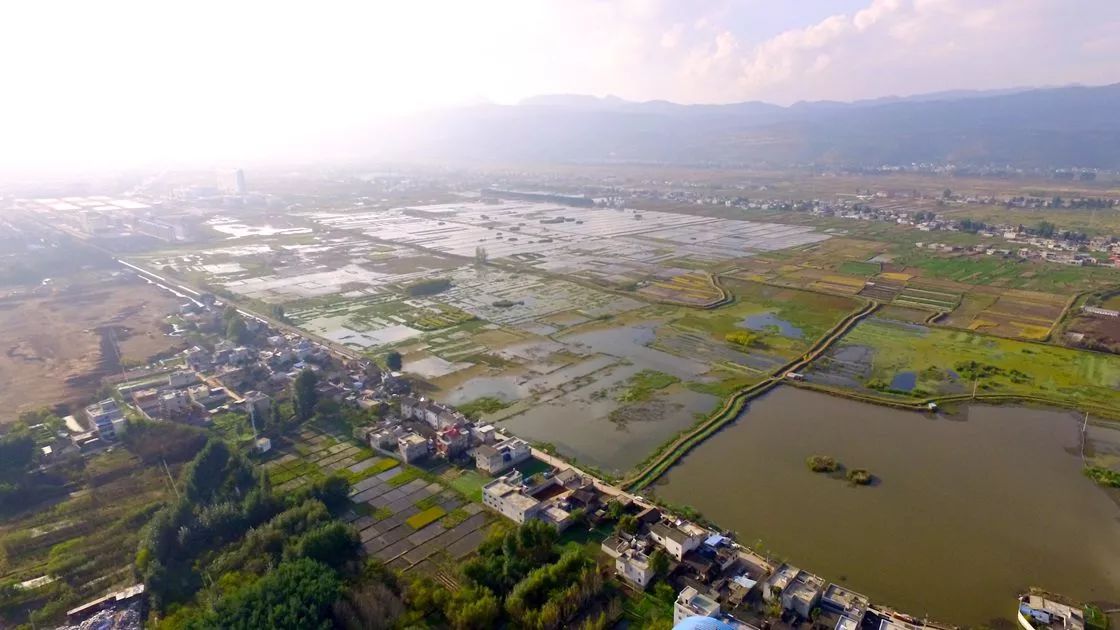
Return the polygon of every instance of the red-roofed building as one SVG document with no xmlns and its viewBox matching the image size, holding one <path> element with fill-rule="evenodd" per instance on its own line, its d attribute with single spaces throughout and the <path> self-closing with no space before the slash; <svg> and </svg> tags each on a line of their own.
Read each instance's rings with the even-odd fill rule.
<svg viewBox="0 0 1120 630">
<path fill-rule="evenodd" d="M 465 451 L 469 444 L 469 434 L 458 426 L 450 426 L 440 431 L 437 436 L 436 443 L 436 448 L 440 455 L 446 458 L 453 457 Z"/>
</svg>

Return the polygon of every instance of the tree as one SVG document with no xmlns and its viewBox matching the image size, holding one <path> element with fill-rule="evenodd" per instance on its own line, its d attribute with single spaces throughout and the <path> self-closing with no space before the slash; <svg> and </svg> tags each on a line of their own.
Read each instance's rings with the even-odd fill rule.
<svg viewBox="0 0 1120 630">
<path fill-rule="evenodd" d="M 278 404 L 271 405 L 269 424 L 269 428 L 279 431 L 283 431 L 285 423 L 285 421 Z"/>
<path fill-rule="evenodd" d="M 616 531 L 630 534 L 634 534 L 638 531 L 639 525 L 638 519 L 633 515 L 623 515 L 618 521 L 616 527 Z"/>
<path fill-rule="evenodd" d="M 476 264 L 481 266 L 486 264 L 488 260 L 488 254 L 486 249 L 482 246 L 477 246 L 476 249 L 475 256 Z"/>
<path fill-rule="evenodd" d="M 18 481 L 35 460 L 36 449 L 34 440 L 30 433 L 23 427 L 19 427 L 0 438 L 0 482 L 14 483 Z"/>
<path fill-rule="evenodd" d="M 625 507 L 622 502 L 616 499 L 612 499 L 606 506 L 606 510 L 608 518 L 616 521 L 621 518 L 624 514 Z"/>
<path fill-rule="evenodd" d="M 945 189 L 944 189 L 942 193 L 942 197 L 943 199 L 947 199 L 951 198 L 952 194 L 952 193 L 951 189 L 947 188 Z"/>
<path fill-rule="evenodd" d="M 484 630 L 498 626 L 497 622 L 502 610 L 495 594 L 487 588 L 476 585 L 470 585 L 461 589 L 452 596 L 445 606 L 445 615 L 453 628 L 457 630 Z"/>
<path fill-rule="evenodd" d="M 746 347 L 756 344 L 759 340 L 759 336 L 754 333 L 740 330 L 727 333 L 725 336 L 725 340 L 730 343 L 741 346 Z"/>
<path fill-rule="evenodd" d="M 316 389 L 318 378 L 315 372 L 309 369 L 303 369 L 292 384 L 292 397 L 296 415 L 299 420 L 305 421 L 311 418 L 314 413 L 315 407 L 318 400 L 318 394 Z"/>
<path fill-rule="evenodd" d="M 1046 221 L 1039 221 L 1037 228 L 1037 232 L 1040 236 L 1048 238 L 1054 236 L 1056 229 L 1056 227 L 1054 223 Z"/>
<path fill-rule="evenodd" d="M 225 324 L 225 336 L 228 340 L 233 341 L 239 344 L 245 344 L 251 341 L 251 336 L 244 318 L 238 310 L 232 306 L 227 306 L 223 313 L 223 320 Z"/>
<path fill-rule="evenodd" d="M 649 566 L 654 571 L 655 575 L 662 576 L 668 572 L 669 566 L 669 557 L 663 549 L 657 547 L 649 558 Z"/>
<path fill-rule="evenodd" d="M 677 593 L 667 581 L 659 581 L 654 586 L 652 592 L 653 597 L 667 604 L 671 605 L 677 599 Z"/>
<path fill-rule="evenodd" d="M 315 405 L 314 415 L 321 421 L 330 423 L 338 421 L 342 419 L 343 410 L 339 402 L 330 397 L 319 399 Z"/>
<path fill-rule="evenodd" d="M 289 558 L 307 558 L 320 562 L 329 566 L 338 567 L 355 557 L 360 544 L 360 540 L 356 531 L 351 526 L 335 521 L 306 533 L 290 545 L 285 551 L 285 556 Z"/>
<path fill-rule="evenodd" d="M 208 502 L 212 500 L 214 494 L 226 479 L 226 468 L 231 456 L 227 443 L 212 438 L 185 468 L 182 475 L 184 482 L 186 499 L 193 502 Z"/>
<path fill-rule="evenodd" d="M 579 525 L 587 525 L 587 513 L 585 508 L 577 508 L 570 512 L 570 516 L 572 524 Z"/>
<path fill-rule="evenodd" d="M 385 359 L 387 368 L 391 371 L 396 372 L 401 371 L 403 364 L 402 357 L 399 352 L 394 350 L 387 354 Z"/>
<path fill-rule="evenodd" d="M 332 604 L 339 598 L 341 584 L 336 573 L 327 566 L 309 559 L 303 558 L 282 563 L 273 571 L 254 583 L 220 599 L 214 606 L 186 624 L 188 630 L 206 630 L 220 628 L 235 630 L 251 630 L 259 628 L 290 629 L 320 628 L 326 630 L 333 627 L 329 616 Z"/>
<path fill-rule="evenodd" d="M 292 495 L 294 503 L 302 503 L 310 499 L 318 500 L 329 509 L 336 511 L 347 505 L 350 488 L 350 481 L 340 473 L 336 473 L 317 479 L 301 487 Z"/>
</svg>

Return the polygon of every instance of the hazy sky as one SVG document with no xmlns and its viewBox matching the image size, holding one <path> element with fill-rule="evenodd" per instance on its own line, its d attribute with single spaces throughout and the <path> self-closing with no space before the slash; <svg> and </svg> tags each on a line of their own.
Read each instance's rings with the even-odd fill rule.
<svg viewBox="0 0 1120 630">
<path fill-rule="evenodd" d="M 318 134 L 343 129 L 377 115 L 486 100 L 506 104 L 541 93 L 611 94 L 634 100 L 665 99 L 683 102 L 841 100 L 952 89 L 1120 82 L 1120 0 L 564 0 L 344 2 L 220 1 L 13 0 L 0 5 L 0 165 L 90 162 L 122 158 L 229 157 L 285 151 Z"/>
</svg>

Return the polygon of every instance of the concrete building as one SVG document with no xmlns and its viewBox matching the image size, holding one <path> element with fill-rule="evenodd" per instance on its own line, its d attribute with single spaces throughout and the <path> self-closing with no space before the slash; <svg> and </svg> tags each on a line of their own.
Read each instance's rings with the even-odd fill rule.
<svg viewBox="0 0 1120 630">
<path fill-rule="evenodd" d="M 271 408 L 271 399 L 267 394 L 254 390 L 244 393 L 242 402 L 245 412 L 251 415 L 255 414 L 255 420 L 259 423 L 264 421 L 269 415 Z"/>
<path fill-rule="evenodd" d="M 523 493 L 523 478 L 520 472 L 515 471 L 490 482 L 483 487 L 483 504 L 487 506 L 519 524 L 535 517 L 543 507 L 540 501 Z"/>
<path fill-rule="evenodd" d="M 485 444 L 475 449 L 476 466 L 482 471 L 492 475 L 499 474 L 520 463 L 530 458 L 531 450 L 529 444 L 517 437 L 511 437 L 492 445 Z"/>
<path fill-rule="evenodd" d="M 159 410 L 161 417 L 169 417 L 182 414 L 189 410 L 191 406 L 191 399 L 187 391 L 177 390 L 163 392 L 159 398 Z"/>
<path fill-rule="evenodd" d="M 396 446 L 400 438 L 409 432 L 399 425 L 392 426 L 369 432 L 367 439 L 371 447 L 383 450 L 390 450 Z"/>
<path fill-rule="evenodd" d="M 211 358 L 209 353 L 200 347 L 194 346 L 186 351 L 185 356 L 186 363 L 189 368 L 193 370 L 205 370 L 209 368 L 211 364 Z"/>
<path fill-rule="evenodd" d="M 226 391 L 221 388 L 212 388 L 206 384 L 200 384 L 189 388 L 188 393 L 193 402 L 205 408 L 211 408 L 220 404 L 226 400 L 228 396 Z"/>
<path fill-rule="evenodd" d="M 411 463 L 427 457 L 428 453 L 428 441 L 423 437 L 414 433 L 409 432 L 398 439 L 398 448 L 403 459 L 407 463 Z"/>
<path fill-rule="evenodd" d="M 776 569 L 771 574 L 763 583 L 762 591 L 765 602 L 771 602 L 780 597 L 781 595 L 797 575 L 801 571 L 797 567 L 783 563 Z"/>
<path fill-rule="evenodd" d="M 710 532 L 692 523 L 682 522 L 678 524 L 665 521 L 661 521 L 650 526 L 650 537 L 661 546 L 674 558 L 679 562 L 689 552 L 698 548 L 709 536 Z"/>
<path fill-rule="evenodd" d="M 674 606 L 674 624 L 678 624 L 691 617 L 700 617 L 719 618 L 721 611 L 719 604 L 713 599 L 701 593 L 696 589 L 687 585 L 679 594 Z"/>
<path fill-rule="evenodd" d="M 145 415 L 150 416 L 161 413 L 160 392 L 154 388 L 147 388 L 134 391 L 131 393 L 132 403 Z"/>
<path fill-rule="evenodd" d="M 472 440 L 479 444 L 492 444 L 495 442 L 496 428 L 492 425 L 488 424 L 483 426 L 472 426 L 469 428 Z"/>
<path fill-rule="evenodd" d="M 457 426 L 452 426 L 441 430 L 438 434 L 435 443 L 437 452 L 442 456 L 446 458 L 452 458 L 466 451 L 469 444 L 469 435 L 466 429 L 462 429 Z"/>
<path fill-rule="evenodd" d="M 193 371 L 179 370 L 168 375 L 168 386 L 174 388 L 180 388 L 192 385 L 198 381 L 197 375 Z"/>
<path fill-rule="evenodd" d="M 793 612 L 805 619 L 809 619 L 811 611 L 820 602 L 824 585 L 824 579 L 801 570 L 781 593 L 781 603 L 783 608 Z"/>
<path fill-rule="evenodd" d="M 1084 613 L 1083 609 L 1053 600 L 1046 596 L 1034 594 L 1029 594 L 1020 597 L 1017 619 L 1021 628 L 1025 630 L 1036 630 L 1040 627 L 1047 627 L 1056 630 L 1084 630 L 1085 626 Z"/>
<path fill-rule="evenodd" d="M 860 627 L 870 602 L 869 598 L 844 588 L 838 585 L 830 583 L 825 590 L 820 599 L 820 608 L 841 615 L 836 626 L 837 630 L 854 630 Z"/>
<path fill-rule="evenodd" d="M 85 408 L 85 412 L 90 423 L 101 439 L 106 440 L 116 439 L 116 427 L 123 423 L 123 412 L 116 401 L 112 398 L 108 398 Z"/>
<path fill-rule="evenodd" d="M 640 589 L 644 590 L 656 575 L 649 563 L 649 554 L 650 546 L 646 540 L 623 534 L 610 536 L 601 543 L 601 550 L 607 555 L 615 560 L 615 570 L 618 575 Z"/>
</svg>

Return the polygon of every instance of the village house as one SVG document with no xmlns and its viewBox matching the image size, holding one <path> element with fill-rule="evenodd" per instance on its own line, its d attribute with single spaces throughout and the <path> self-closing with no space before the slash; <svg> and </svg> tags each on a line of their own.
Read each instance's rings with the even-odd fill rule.
<svg viewBox="0 0 1120 630">
<path fill-rule="evenodd" d="M 520 472 L 515 471 L 490 482 L 483 487 L 483 504 L 517 523 L 522 524 L 531 519 L 541 510 L 542 506 L 541 502 L 522 492 L 523 477 Z"/>
<path fill-rule="evenodd" d="M 720 605 L 713 599 L 701 593 L 692 586 L 687 586 L 680 593 L 674 604 L 674 625 L 678 624 L 685 619 L 698 616 L 702 617 L 719 618 L 721 611 Z"/>
<path fill-rule="evenodd" d="M 568 469 L 556 475 L 549 473 L 534 475 L 526 479 L 516 470 L 490 482 L 483 487 L 483 504 L 495 510 L 521 525 L 529 519 L 538 519 L 555 527 L 562 532 L 572 523 L 571 510 L 567 499 L 574 490 L 585 485 L 584 480 L 574 470 Z"/>
<path fill-rule="evenodd" d="M 154 388 L 146 388 L 133 391 L 131 394 L 132 403 L 137 408 L 145 415 L 149 417 L 160 412 L 160 391 Z"/>
<path fill-rule="evenodd" d="M 682 561 L 687 553 L 698 548 L 709 535 L 708 531 L 694 524 L 686 522 L 676 523 L 664 520 L 653 524 L 649 529 L 650 537 L 667 551 L 669 555 L 678 561 Z"/>
<path fill-rule="evenodd" d="M 269 396 L 259 391 L 254 390 L 244 393 L 242 404 L 245 412 L 253 416 L 259 421 L 268 417 L 271 409 L 271 400 Z"/>
<path fill-rule="evenodd" d="M 161 417 L 167 418 L 180 415 L 188 411 L 191 406 L 191 400 L 190 396 L 186 391 L 180 390 L 170 390 L 162 393 L 159 398 L 159 413 Z"/>
<path fill-rule="evenodd" d="M 181 388 L 189 386 L 199 381 L 197 375 L 194 371 L 186 370 L 179 370 L 169 374 L 168 379 L 167 386 L 174 388 Z"/>
<path fill-rule="evenodd" d="M 802 570 L 782 595 L 783 608 L 790 610 L 808 620 L 811 616 L 811 611 L 816 607 L 820 600 L 824 586 L 824 579 Z"/>
<path fill-rule="evenodd" d="M 602 552 L 615 560 L 615 570 L 618 575 L 643 591 L 656 574 L 650 565 L 649 555 L 651 546 L 648 540 L 622 533 L 610 536 L 601 543 Z"/>
<path fill-rule="evenodd" d="M 428 456 L 428 441 L 423 437 L 414 433 L 410 432 L 398 438 L 397 444 L 402 458 L 406 463 L 412 463 Z"/>
<path fill-rule="evenodd" d="M 97 403 L 85 407 L 85 413 L 95 431 L 102 440 L 115 440 L 117 428 L 122 427 L 124 423 L 123 412 L 116 401 L 110 397 Z"/>
<path fill-rule="evenodd" d="M 479 470 L 491 475 L 498 474 L 528 459 L 531 455 L 531 449 L 528 443 L 516 437 L 509 437 L 492 445 L 484 444 L 474 450 L 476 465 Z"/>
<path fill-rule="evenodd" d="M 469 435 L 466 429 L 462 429 L 457 426 L 450 426 L 438 432 L 435 444 L 437 452 L 444 458 L 452 458 L 466 451 L 469 445 Z"/>
<path fill-rule="evenodd" d="M 855 630 L 860 627 L 870 602 L 867 597 L 854 592 L 835 584 L 829 584 L 822 595 L 820 601 L 820 606 L 823 610 L 840 615 L 836 625 L 837 630 Z"/>
</svg>

